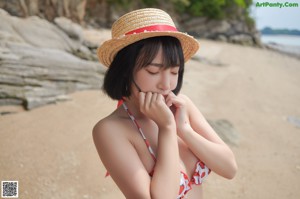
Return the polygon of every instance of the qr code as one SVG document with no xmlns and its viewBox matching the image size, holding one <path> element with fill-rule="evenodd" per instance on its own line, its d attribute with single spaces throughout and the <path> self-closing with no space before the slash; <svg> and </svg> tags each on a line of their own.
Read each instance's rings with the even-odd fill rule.
<svg viewBox="0 0 300 199">
<path fill-rule="evenodd" d="M 4 198 L 18 198 L 18 181 L 1 181 L 1 189 L 2 189 L 1 193 L 1 197 Z"/>
</svg>

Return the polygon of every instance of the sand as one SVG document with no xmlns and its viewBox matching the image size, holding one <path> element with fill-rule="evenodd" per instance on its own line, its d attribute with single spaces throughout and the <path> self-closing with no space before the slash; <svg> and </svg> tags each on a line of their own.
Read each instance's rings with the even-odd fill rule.
<svg viewBox="0 0 300 199">
<path fill-rule="evenodd" d="M 300 60 L 268 50 L 204 40 L 200 40 L 201 48 L 195 57 L 201 60 L 191 60 L 186 66 L 185 79 L 182 92 L 188 95 L 195 103 L 206 118 L 211 120 L 225 119 L 231 122 L 239 133 L 240 138 L 238 146 L 230 146 L 235 154 L 239 168 L 237 175 L 233 180 L 227 180 L 212 173 L 204 184 L 204 193 L 206 199 L 233 199 L 237 198 L 250 199 L 283 198 L 296 199 L 300 198 L 300 128 L 286 119 L 289 117 L 300 118 Z M 80 199 L 99 198 L 115 199 L 124 198 L 110 178 L 104 178 L 105 170 L 99 158 L 93 143 L 91 132 L 94 124 L 115 109 L 116 102 L 107 98 L 100 90 L 82 91 L 70 95 L 72 100 L 42 107 L 29 111 L 24 111 L 19 108 L 1 107 L 0 110 L 15 109 L 19 113 L 0 116 L 0 180 L 19 180 L 19 198 L 51 198 L 55 199 L 68 198 Z"/>
</svg>

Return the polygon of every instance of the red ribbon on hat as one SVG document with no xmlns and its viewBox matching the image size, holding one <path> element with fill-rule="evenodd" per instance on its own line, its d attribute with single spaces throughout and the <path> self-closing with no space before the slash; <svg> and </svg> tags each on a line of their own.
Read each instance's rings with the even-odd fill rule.
<svg viewBox="0 0 300 199">
<path fill-rule="evenodd" d="M 177 31 L 176 27 L 168 25 L 151 25 L 153 26 L 148 26 L 133 30 L 129 32 L 125 33 L 125 35 L 130 35 L 136 33 L 141 33 L 147 31 L 151 32 L 156 31 L 171 31 L 175 32 Z"/>
</svg>

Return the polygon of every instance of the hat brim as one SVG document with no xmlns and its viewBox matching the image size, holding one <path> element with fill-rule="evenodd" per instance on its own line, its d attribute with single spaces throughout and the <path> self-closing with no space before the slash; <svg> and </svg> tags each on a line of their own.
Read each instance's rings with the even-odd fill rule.
<svg viewBox="0 0 300 199">
<path fill-rule="evenodd" d="M 198 41 L 191 36 L 187 34 L 179 32 L 160 32 L 156 31 L 154 32 L 145 32 L 137 34 L 126 35 L 120 38 L 114 39 L 109 40 L 104 42 L 97 50 L 97 54 L 100 62 L 104 65 L 108 67 L 109 67 L 117 53 L 118 52 L 125 47 L 140 40 L 152 37 L 163 36 L 169 36 L 177 38 L 180 42 L 182 46 L 184 57 L 185 62 L 191 58 L 197 51 L 199 49 L 199 45 Z"/>
</svg>

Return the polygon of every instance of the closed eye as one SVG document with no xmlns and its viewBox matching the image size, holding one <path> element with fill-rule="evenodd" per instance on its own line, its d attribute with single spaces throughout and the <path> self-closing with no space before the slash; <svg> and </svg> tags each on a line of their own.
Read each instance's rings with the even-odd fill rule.
<svg viewBox="0 0 300 199">
<path fill-rule="evenodd" d="M 171 70 L 171 74 L 176 75 L 178 75 L 179 71 L 179 67 L 175 67 L 177 68 Z"/>
<path fill-rule="evenodd" d="M 159 73 L 160 72 L 154 72 L 147 70 L 148 73 L 152 75 L 155 75 Z"/>
</svg>

